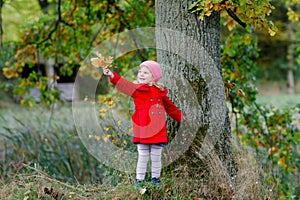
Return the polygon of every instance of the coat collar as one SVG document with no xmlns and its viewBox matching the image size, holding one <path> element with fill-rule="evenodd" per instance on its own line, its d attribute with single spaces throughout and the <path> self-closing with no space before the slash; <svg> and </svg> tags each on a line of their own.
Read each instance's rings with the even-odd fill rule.
<svg viewBox="0 0 300 200">
<path fill-rule="evenodd" d="M 151 87 L 157 87 L 155 86 L 150 86 L 147 84 L 136 84 L 136 90 L 141 91 L 149 91 Z M 165 95 L 169 92 L 167 91 L 166 87 L 163 91 L 159 89 L 159 92 L 164 94 Z"/>
<path fill-rule="evenodd" d="M 149 91 L 151 86 L 150 86 L 147 84 L 136 84 L 136 90 L 143 91 Z"/>
</svg>

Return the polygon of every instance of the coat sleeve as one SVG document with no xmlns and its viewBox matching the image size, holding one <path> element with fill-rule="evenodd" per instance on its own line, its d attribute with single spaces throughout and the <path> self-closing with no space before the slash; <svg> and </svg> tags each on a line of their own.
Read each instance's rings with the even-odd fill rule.
<svg viewBox="0 0 300 200">
<path fill-rule="evenodd" d="M 136 84 L 133 83 L 121 77 L 118 73 L 114 72 L 113 73 L 113 78 L 110 78 L 110 82 L 115 85 L 118 90 L 123 93 L 129 96 L 133 97 L 136 90 Z"/>
<path fill-rule="evenodd" d="M 165 96 L 161 99 L 163 99 L 163 103 L 166 111 L 168 115 L 176 121 L 178 122 L 182 122 L 184 119 L 184 115 L 182 113 L 174 104 L 167 96 Z"/>
</svg>

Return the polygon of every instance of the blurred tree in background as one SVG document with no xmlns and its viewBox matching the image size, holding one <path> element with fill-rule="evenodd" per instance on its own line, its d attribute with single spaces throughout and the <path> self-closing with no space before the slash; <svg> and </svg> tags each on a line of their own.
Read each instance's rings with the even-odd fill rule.
<svg viewBox="0 0 300 200">
<path fill-rule="evenodd" d="M 299 45 L 299 37 L 296 36 L 298 32 L 299 34 L 300 28 L 298 24 L 299 20 L 300 7 L 299 2 L 295 1 L 283 0 L 278 1 L 272 1 L 272 4 L 275 8 L 270 18 L 278 28 L 277 34 L 273 37 L 268 37 L 264 34 L 258 33 L 260 53 L 260 58 L 258 62 L 260 66 L 258 70 L 257 77 L 262 80 L 277 81 L 281 81 L 285 82 L 286 93 L 291 94 L 295 92 L 295 83 L 298 78 L 299 80 L 299 63 L 296 62 L 296 59 L 300 52 L 296 52 Z"/>
</svg>

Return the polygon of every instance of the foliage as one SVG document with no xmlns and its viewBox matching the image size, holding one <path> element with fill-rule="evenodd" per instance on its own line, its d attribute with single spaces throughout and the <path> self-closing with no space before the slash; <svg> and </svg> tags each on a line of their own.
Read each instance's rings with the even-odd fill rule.
<svg viewBox="0 0 300 200">
<path fill-rule="evenodd" d="M 268 20 L 267 16 L 269 16 L 274 8 L 271 4 L 269 0 L 256 1 L 242 0 L 213 0 L 215 1 L 207 0 L 198 0 L 193 3 L 189 8 L 194 12 L 199 12 L 200 18 L 202 19 L 206 16 L 210 16 L 212 12 L 217 11 L 223 13 L 223 16 L 226 16 L 226 12 L 230 17 L 226 17 L 227 19 L 225 24 L 231 31 L 238 23 L 244 27 L 250 32 L 254 30 L 259 29 L 267 30 L 271 36 L 274 36 L 276 32 L 276 28 L 272 21 Z"/>
<path fill-rule="evenodd" d="M 252 106 L 248 107 L 248 111 L 241 113 L 242 117 L 239 117 L 239 121 L 240 127 L 237 127 L 237 133 L 245 144 L 253 148 L 266 171 L 267 182 L 272 185 L 273 184 L 279 199 L 291 199 L 297 195 L 296 191 L 299 187 L 299 162 L 300 156 L 298 147 L 300 140 L 300 131 L 295 123 L 298 119 L 295 114 L 300 114 L 300 111 L 298 107 L 293 108 L 277 109 L 269 105 L 265 106 L 256 105 L 256 107 Z"/>
<path fill-rule="evenodd" d="M 266 183 L 277 192 L 277 198 L 284 199 L 289 199 L 296 195 L 296 189 L 300 180 L 294 177 L 299 177 L 298 171 L 299 167 L 299 161 L 300 155 L 297 146 L 300 141 L 300 131 L 295 127 L 300 125 L 294 123 L 299 119 L 296 117 L 299 112 L 299 108 L 275 108 L 270 105 L 266 106 L 261 106 L 256 103 L 257 90 L 253 83 L 256 80 L 255 75 L 257 68 L 256 60 L 258 57 L 257 39 L 249 34 L 241 34 L 236 31 L 232 31 L 222 46 L 222 56 L 223 74 L 225 82 L 227 96 L 231 106 L 231 112 L 234 114 L 235 124 L 234 130 L 241 140 L 242 143 L 255 151 L 258 159 L 261 162 L 265 172 Z"/>
<path fill-rule="evenodd" d="M 87 1 L 63 1 L 58 4 L 54 15 L 49 14 L 42 15 L 34 21 L 29 22 L 22 27 L 22 42 L 16 47 L 18 50 L 15 55 L 15 60 L 11 58 L 10 65 L 3 69 L 4 75 L 9 78 L 18 77 L 26 64 L 32 67 L 37 63 L 45 62 L 47 60 L 53 58 L 55 62 L 55 68 L 63 75 L 70 76 L 78 64 L 80 65 L 93 47 L 98 45 L 106 39 L 117 33 L 134 28 L 142 26 L 154 26 L 154 3 L 151 1 L 127 1 L 120 3 L 117 1 L 103 1 L 101 2 L 91 0 Z M 48 105 L 53 103 L 59 100 L 59 94 L 54 85 L 50 84 L 58 80 L 59 76 L 55 75 L 46 79 L 39 73 L 31 75 L 31 78 L 19 78 L 15 93 L 23 99 L 22 102 L 26 103 L 29 98 L 25 94 L 29 92 L 30 88 L 38 87 L 42 96 L 41 103 Z"/>
<path fill-rule="evenodd" d="M 287 15 L 289 20 L 293 22 L 295 22 L 299 21 L 300 17 L 299 9 L 300 1 L 298 0 L 286 0 L 285 3 L 288 9 Z"/>
<path fill-rule="evenodd" d="M 258 59 L 259 54 L 259 50 L 257 44 L 258 41 L 256 37 L 252 35 L 246 33 L 242 34 L 238 31 L 232 31 L 226 38 L 223 44 L 221 45 L 222 55 L 221 59 L 223 76 L 226 89 L 226 93 L 227 97 L 233 108 L 233 112 L 237 112 L 243 110 L 244 106 L 252 104 L 256 100 L 257 90 L 254 84 L 256 80 L 256 76 L 255 76 L 257 68 L 256 59 Z"/>
</svg>

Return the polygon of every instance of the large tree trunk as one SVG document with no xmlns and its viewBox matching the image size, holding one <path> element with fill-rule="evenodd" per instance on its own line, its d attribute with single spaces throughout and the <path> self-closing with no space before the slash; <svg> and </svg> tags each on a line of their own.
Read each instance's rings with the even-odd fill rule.
<svg viewBox="0 0 300 200">
<path fill-rule="evenodd" d="M 196 134 L 189 149 L 194 155 L 198 155 L 207 165 L 210 171 L 217 170 L 227 169 L 225 174 L 227 178 L 235 174 L 235 170 L 231 145 L 230 126 L 224 87 L 221 73 L 220 54 L 220 17 L 219 13 L 212 13 L 212 15 L 202 20 L 195 14 L 191 13 L 188 9 L 191 2 L 186 0 L 156 0 L 156 34 L 157 58 L 158 62 L 162 64 L 165 77 L 163 81 L 170 90 L 170 96 L 175 103 L 182 109 L 186 117 L 186 121 L 182 124 L 184 128 L 182 131 L 186 136 Z M 216 163 L 222 164 L 221 168 L 216 169 Z M 194 134 L 193 124 L 198 126 Z M 188 90 L 187 84 L 190 85 L 193 91 Z M 191 103 L 191 101 L 194 97 L 197 102 Z M 195 107 L 194 103 L 200 105 Z M 189 123 L 185 126 L 184 123 Z"/>
</svg>

